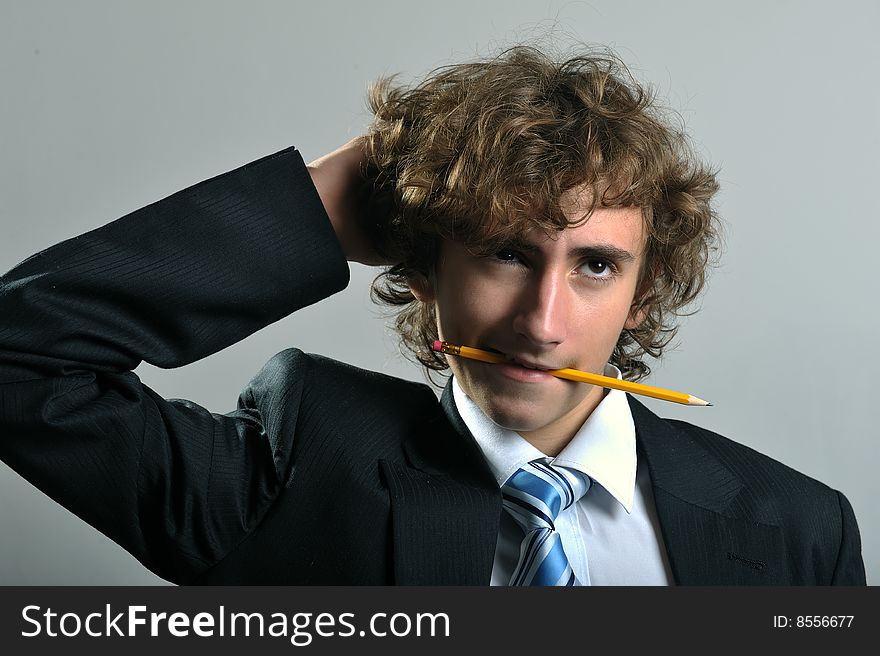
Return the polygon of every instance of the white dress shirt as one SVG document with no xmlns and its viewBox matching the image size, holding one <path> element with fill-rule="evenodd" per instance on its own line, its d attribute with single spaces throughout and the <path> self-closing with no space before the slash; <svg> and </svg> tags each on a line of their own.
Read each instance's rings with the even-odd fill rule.
<svg viewBox="0 0 880 656">
<path fill-rule="evenodd" d="M 453 394 L 458 411 L 480 447 L 500 487 L 526 462 L 545 457 L 550 463 L 578 470 L 594 479 L 591 488 L 575 505 L 561 512 L 555 523 L 562 544 L 576 577 L 576 585 L 672 585 L 673 581 L 656 514 L 648 471 L 637 459 L 634 423 L 625 393 L 610 389 L 567 446 L 554 458 L 550 458 L 514 431 L 498 426 L 467 396 L 453 376 Z M 502 511 L 495 557 L 490 585 L 507 585 L 518 560 L 523 531 L 506 511 Z M 619 369 L 609 364 L 604 371 L 605 376 L 621 377 Z"/>
</svg>

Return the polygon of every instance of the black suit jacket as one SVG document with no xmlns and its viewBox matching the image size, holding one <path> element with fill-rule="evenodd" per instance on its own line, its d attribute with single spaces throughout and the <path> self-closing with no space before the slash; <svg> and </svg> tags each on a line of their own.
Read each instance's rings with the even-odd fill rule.
<svg viewBox="0 0 880 656">
<path fill-rule="evenodd" d="M 142 360 L 170 369 L 201 359 L 348 285 L 348 266 L 298 152 L 289 149 L 198 185 L 28 258 L 0 279 L 0 457 L 21 475 L 135 555 L 148 568 L 172 582 L 206 584 L 489 584 L 501 507 L 499 488 L 455 407 L 448 385 L 439 404 L 431 388 L 290 348 L 271 359 L 241 393 L 236 410 L 220 416 L 185 400 L 167 400 L 142 384 L 132 371 Z M 843 495 L 750 449 L 687 423 L 660 419 L 630 397 L 640 455 L 649 467 L 658 516 L 675 580 L 680 584 L 864 584 L 856 519 Z"/>
</svg>

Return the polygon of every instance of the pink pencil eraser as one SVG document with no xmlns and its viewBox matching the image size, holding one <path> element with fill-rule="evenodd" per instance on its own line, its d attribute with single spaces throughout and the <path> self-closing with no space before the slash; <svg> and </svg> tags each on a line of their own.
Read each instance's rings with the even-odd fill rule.
<svg viewBox="0 0 880 656">
<path fill-rule="evenodd" d="M 442 344 L 443 344 L 441 340 L 436 340 L 433 342 L 432 349 L 435 351 L 441 351 L 442 349 Z"/>
</svg>

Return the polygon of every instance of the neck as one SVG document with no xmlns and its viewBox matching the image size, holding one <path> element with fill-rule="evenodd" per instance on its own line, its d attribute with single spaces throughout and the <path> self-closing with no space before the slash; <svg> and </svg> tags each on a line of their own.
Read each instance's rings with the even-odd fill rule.
<svg viewBox="0 0 880 656">
<path fill-rule="evenodd" d="M 607 391 L 600 387 L 594 387 L 591 391 L 578 406 L 570 412 L 551 423 L 533 431 L 517 431 L 520 435 L 541 452 L 548 456 L 555 457 L 563 450 L 574 437 L 595 409 L 603 399 Z"/>
</svg>

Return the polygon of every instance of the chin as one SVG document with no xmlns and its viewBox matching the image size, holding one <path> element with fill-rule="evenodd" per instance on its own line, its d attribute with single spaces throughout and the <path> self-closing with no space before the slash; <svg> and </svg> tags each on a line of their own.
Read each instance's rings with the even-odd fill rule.
<svg viewBox="0 0 880 656">
<path fill-rule="evenodd" d="M 487 416 L 495 423 L 503 428 L 519 432 L 524 432 L 533 431 L 546 424 L 527 412 L 512 410 L 507 410 L 494 408 L 489 411 L 484 410 Z"/>
<path fill-rule="evenodd" d="M 484 387 L 470 386 L 464 390 L 489 419 L 503 428 L 519 432 L 534 431 L 547 425 L 554 417 L 548 417 L 548 400 L 544 394 L 537 394 L 530 397 L 523 396 L 521 392 L 515 396 L 502 395 L 494 391 L 489 391 Z"/>
</svg>

